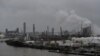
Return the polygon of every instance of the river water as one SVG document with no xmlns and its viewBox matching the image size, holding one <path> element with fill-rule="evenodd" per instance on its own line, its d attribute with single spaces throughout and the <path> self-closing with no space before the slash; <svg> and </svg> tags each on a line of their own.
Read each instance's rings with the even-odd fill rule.
<svg viewBox="0 0 100 56">
<path fill-rule="evenodd" d="M 48 52 L 48 50 L 42 50 L 29 48 L 24 48 L 20 47 L 22 48 L 18 47 L 15 47 L 7 45 L 5 44 L 7 43 L 2 42 L 4 43 L 0 43 L 0 56 L 81 56 L 79 55 L 72 55 L 59 53 Z"/>
</svg>

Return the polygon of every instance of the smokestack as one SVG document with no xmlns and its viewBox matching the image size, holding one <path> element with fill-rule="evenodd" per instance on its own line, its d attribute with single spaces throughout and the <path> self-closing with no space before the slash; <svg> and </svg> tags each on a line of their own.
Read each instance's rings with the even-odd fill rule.
<svg viewBox="0 0 100 56">
<path fill-rule="evenodd" d="M 60 25 L 60 34 L 62 38 L 62 27 Z"/>
<path fill-rule="evenodd" d="M 35 36 L 35 24 L 33 24 L 33 33 Z"/>
<path fill-rule="evenodd" d="M 54 28 L 52 28 L 52 36 L 54 36 Z"/>
<path fill-rule="evenodd" d="M 23 25 L 23 31 L 25 35 L 26 33 L 26 22 L 24 22 Z"/>
<path fill-rule="evenodd" d="M 83 23 L 81 21 L 81 31 L 80 32 L 82 38 L 83 36 Z"/>
<path fill-rule="evenodd" d="M 19 33 L 19 28 L 16 28 L 16 32 Z"/>
<path fill-rule="evenodd" d="M 49 26 L 47 26 L 46 34 L 48 35 L 49 31 Z"/>
<path fill-rule="evenodd" d="M 8 33 L 8 29 L 6 27 L 5 32 Z"/>
</svg>

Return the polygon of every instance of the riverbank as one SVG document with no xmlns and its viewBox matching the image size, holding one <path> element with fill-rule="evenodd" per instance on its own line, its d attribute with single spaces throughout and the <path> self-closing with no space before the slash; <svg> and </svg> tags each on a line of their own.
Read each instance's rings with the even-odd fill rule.
<svg viewBox="0 0 100 56">
<path fill-rule="evenodd" d="M 0 43 L 0 56 L 82 56 L 80 55 L 67 54 L 57 53 L 48 52 L 48 50 L 42 50 L 30 48 L 19 47 L 15 47 L 7 45 L 5 44 L 7 43 L 2 42 L 4 43 Z"/>
<path fill-rule="evenodd" d="M 27 44 L 28 43 L 20 42 L 20 41 L 9 40 L 5 42 L 9 45 L 14 46 L 14 47 L 29 47 L 29 48 L 34 48 L 35 49 L 49 50 L 49 52 L 55 52 L 55 53 L 63 53 L 63 54 L 73 54 L 73 55 L 88 55 L 88 56 L 94 56 L 96 55 L 99 56 L 100 54 L 99 54 L 100 52 L 98 51 L 98 54 L 97 52 L 96 49 L 94 49 L 93 47 L 90 47 L 90 48 L 85 48 L 85 47 L 83 48 L 83 47 L 71 47 L 71 46 L 64 46 L 62 47 L 62 46 L 43 46 L 43 45 L 36 44 L 35 46 L 34 44 L 30 43 Z M 92 48 L 90 49 L 90 48 Z M 91 50 L 91 49 L 93 49 Z"/>
</svg>

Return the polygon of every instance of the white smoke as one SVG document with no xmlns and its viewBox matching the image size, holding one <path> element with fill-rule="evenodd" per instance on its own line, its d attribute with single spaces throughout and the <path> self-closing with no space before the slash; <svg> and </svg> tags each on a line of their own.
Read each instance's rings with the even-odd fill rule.
<svg viewBox="0 0 100 56">
<path fill-rule="evenodd" d="M 69 13 L 65 11 L 61 10 L 57 13 L 56 19 L 56 23 L 64 28 L 65 31 L 67 29 L 72 30 L 76 28 L 80 28 L 82 24 L 82 27 L 86 27 L 90 25 L 91 23 L 91 21 L 89 19 L 85 18 L 82 17 L 76 14 L 74 10 L 71 10 Z"/>
<path fill-rule="evenodd" d="M 100 27 L 98 25 L 94 24 L 93 25 L 93 29 L 92 27 L 94 35 L 96 35 L 100 34 Z"/>
<path fill-rule="evenodd" d="M 76 14 L 74 10 L 72 10 L 69 12 L 61 10 L 60 11 L 55 14 L 57 14 L 56 17 L 56 25 L 62 26 L 63 30 L 70 30 L 68 31 L 72 30 L 70 31 L 74 30 L 78 30 L 82 27 L 81 26 L 83 27 L 92 26 L 93 33 L 96 35 L 96 34 L 100 34 L 100 27 L 99 27 L 91 22 L 88 18 L 85 18 L 80 16 Z"/>
<path fill-rule="evenodd" d="M 66 18 L 68 17 L 68 13 L 64 12 L 66 11 L 61 10 L 60 11 L 56 13 L 56 22 L 59 26 L 60 25 L 64 22 L 65 22 Z"/>
</svg>

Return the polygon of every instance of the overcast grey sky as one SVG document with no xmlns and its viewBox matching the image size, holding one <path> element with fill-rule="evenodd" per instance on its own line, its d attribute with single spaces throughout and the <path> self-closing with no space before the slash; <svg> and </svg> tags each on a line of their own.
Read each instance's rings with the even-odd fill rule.
<svg viewBox="0 0 100 56">
<path fill-rule="evenodd" d="M 47 25 L 49 25 L 51 27 L 55 27 L 57 30 L 60 24 L 64 29 L 66 29 L 72 28 L 72 26 L 73 26 L 77 28 L 78 27 L 74 24 L 80 24 L 80 22 L 87 23 L 87 22 L 90 23 L 97 25 L 99 27 L 95 27 L 99 29 L 100 24 L 99 20 L 100 22 L 100 5 L 99 7 L 100 3 L 100 0 L 0 0 L 0 31 L 4 31 L 6 27 L 7 28 L 11 30 L 16 29 L 14 28 L 19 27 L 21 30 L 23 22 L 26 22 L 27 24 L 27 31 L 32 31 L 32 25 L 33 23 L 36 24 L 36 28 L 38 31 L 42 31 L 45 30 Z"/>
</svg>

